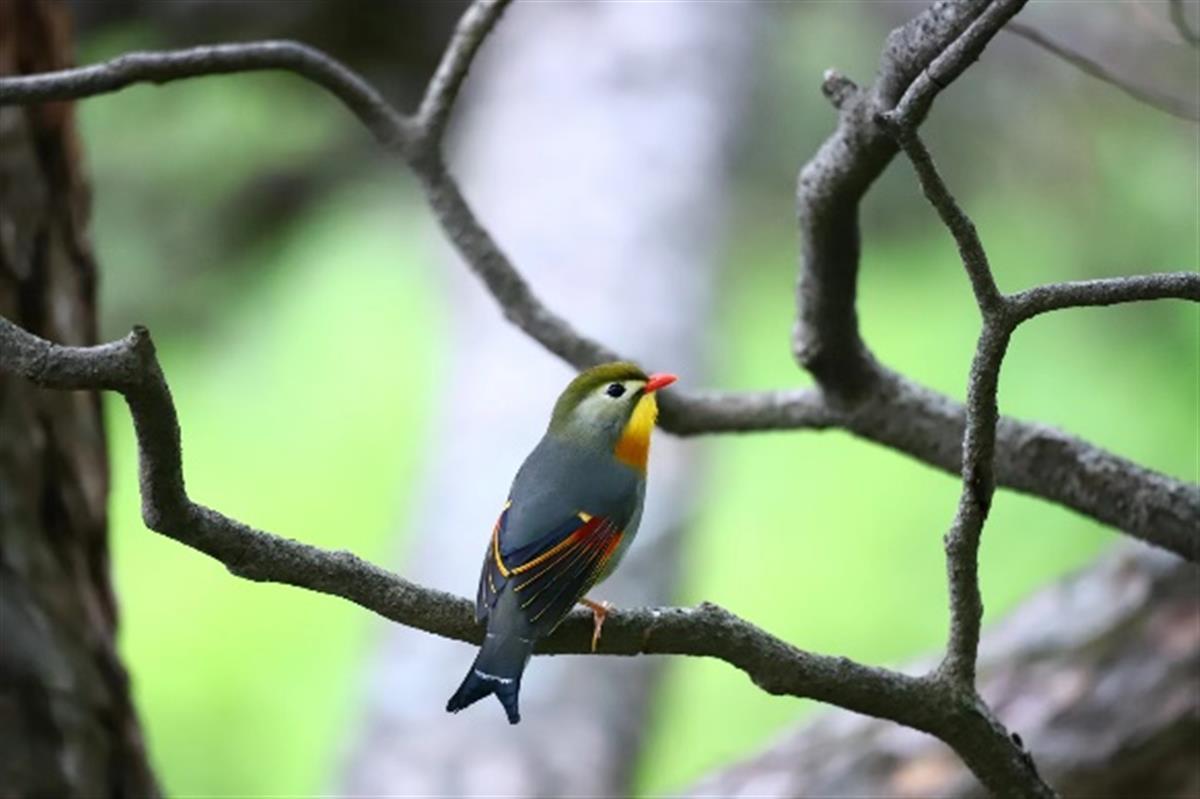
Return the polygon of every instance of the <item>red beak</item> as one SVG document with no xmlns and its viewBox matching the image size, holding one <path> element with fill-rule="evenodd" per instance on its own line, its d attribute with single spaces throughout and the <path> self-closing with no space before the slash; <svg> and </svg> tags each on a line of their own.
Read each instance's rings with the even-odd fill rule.
<svg viewBox="0 0 1200 799">
<path fill-rule="evenodd" d="M 645 388 L 645 393 L 651 393 L 668 386 L 677 381 L 677 376 L 669 373 L 654 373 L 649 376 Z"/>
</svg>

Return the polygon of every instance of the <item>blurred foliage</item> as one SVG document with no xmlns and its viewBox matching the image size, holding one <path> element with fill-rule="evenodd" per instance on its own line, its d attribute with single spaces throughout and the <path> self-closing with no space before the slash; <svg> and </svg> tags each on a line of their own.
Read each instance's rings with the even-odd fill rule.
<svg viewBox="0 0 1200 799">
<path fill-rule="evenodd" d="M 329 548 L 345 548 L 378 562 L 395 562 L 396 554 L 389 532 L 400 525 L 408 486 L 419 474 L 424 425 L 435 396 L 423 386 L 437 386 L 440 330 L 432 291 L 410 253 L 412 233 L 379 198 L 347 195 L 319 207 L 254 275 L 245 274 L 238 297 L 225 299 L 204 333 L 155 333 L 181 419 L 190 496 L 246 522 Z M 110 396 L 107 406 L 112 444 L 111 518 L 116 576 L 123 611 L 122 646 L 131 664 L 138 707 L 143 709 L 152 755 L 171 795 L 305 795 L 323 786 L 358 697 L 349 676 L 360 661 L 370 616 L 350 604 L 288 588 L 233 579 L 214 561 L 143 529 L 140 519 L 135 455 L 126 408 Z"/>
<path fill-rule="evenodd" d="M 427 218 L 399 170 L 377 171 L 374 148 L 329 98 L 286 76 L 249 76 L 136 89 L 81 104 L 81 121 L 95 179 L 97 242 L 106 330 L 115 334 L 142 320 L 154 329 L 182 421 L 189 489 L 194 498 L 250 523 L 390 564 L 397 561 L 410 484 L 419 478 L 428 417 L 440 386 L 441 302 Z M 110 400 L 113 550 L 123 613 L 122 637 L 154 761 L 172 796 L 305 795 L 327 790 L 356 711 L 358 667 L 367 650 L 368 615 L 349 604 L 291 589 L 234 580 L 215 563 L 143 528 L 138 517 L 135 456 L 125 408 Z M 715 600 L 798 645 L 878 663 L 897 663 L 940 647 L 947 619 L 941 537 L 951 518 L 958 489 L 956 479 L 847 434 L 832 432 L 714 437 L 689 546 L 683 601 Z M 981 231 L 1003 289 L 1043 282 L 1198 265 L 1196 128 L 1151 113 L 1106 88 L 998 42 L 996 52 L 947 94 L 926 129 L 930 146 Z M 804 384 L 788 353 L 795 276 L 794 171 L 827 134 L 834 118 L 817 91 L 817 76 L 831 63 L 866 83 L 889 22 L 855 4 L 812 4 L 771 27 L 741 166 L 726 285 L 711 336 L 715 385 L 732 389 Z M 1167 473 L 1197 480 L 1198 317 L 1194 306 L 1158 304 L 1062 313 L 1036 320 L 1017 333 L 1002 375 L 1000 402 L 1004 412 L 1057 425 Z M 866 337 L 885 364 L 960 398 L 978 321 L 954 249 L 904 163 L 895 164 L 866 201 L 859 313 Z M 754 747 L 810 709 L 809 703 L 764 695 L 737 671 L 717 662 L 671 658 L 640 772 L 639 789 L 661 794 Z M 984 537 L 981 580 L 990 619 L 1046 580 L 1088 560 L 1114 534 L 1061 508 L 1001 491 Z M 271 174 L 321 176 L 298 203 L 283 202 L 267 217 L 253 182 Z M 146 43 L 150 36 L 135 29 L 88 41 L 85 62 Z M 247 240 L 229 233 L 248 214 L 261 233 Z M 1019 77 L 1032 70 L 1054 74 L 1032 93 Z"/>
</svg>

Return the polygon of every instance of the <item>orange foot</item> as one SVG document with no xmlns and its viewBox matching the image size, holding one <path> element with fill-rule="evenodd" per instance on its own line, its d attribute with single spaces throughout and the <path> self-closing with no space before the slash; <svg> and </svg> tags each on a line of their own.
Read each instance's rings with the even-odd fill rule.
<svg viewBox="0 0 1200 799">
<path fill-rule="evenodd" d="M 591 651 L 596 652 L 601 635 L 604 622 L 609 611 L 613 607 L 611 603 L 604 601 L 598 603 L 585 597 L 578 603 L 589 608 L 593 614 L 594 628 L 592 640 Z"/>
</svg>

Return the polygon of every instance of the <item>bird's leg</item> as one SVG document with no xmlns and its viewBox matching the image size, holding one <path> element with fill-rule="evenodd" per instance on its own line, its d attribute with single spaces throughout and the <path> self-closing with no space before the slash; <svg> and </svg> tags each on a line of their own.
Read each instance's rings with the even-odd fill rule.
<svg viewBox="0 0 1200 799">
<path fill-rule="evenodd" d="M 594 628 L 591 649 L 593 653 L 596 651 L 601 635 L 604 622 L 609 611 L 614 606 L 606 601 L 596 602 L 585 597 L 578 602 L 589 608 L 593 614 Z"/>
</svg>

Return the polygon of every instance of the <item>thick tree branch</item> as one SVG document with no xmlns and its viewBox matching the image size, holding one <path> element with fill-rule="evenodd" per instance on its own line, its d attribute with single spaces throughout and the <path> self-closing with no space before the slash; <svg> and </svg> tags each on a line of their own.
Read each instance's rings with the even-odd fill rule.
<svg viewBox="0 0 1200 799">
<path fill-rule="evenodd" d="M 683 436 L 712 433 L 807 429 L 818 430 L 842 427 L 846 421 L 845 417 L 828 403 L 819 389 L 803 389 L 745 392 L 693 391 L 678 395 L 673 391 L 664 393 L 660 401 L 662 426 L 671 432 Z"/>
<path fill-rule="evenodd" d="M 980 650 L 980 693 L 1038 758 L 1039 771 L 1067 797 L 1187 797 L 1200 795 L 1200 762 L 1194 762 L 1200 739 L 1200 716 L 1196 711 L 1200 684 L 1200 591 L 1194 566 L 1145 547 L 1116 545 L 1082 571 L 1039 590 L 986 629 Z M 910 796 L 982 799 L 987 795 L 939 742 L 873 719 L 826 710 L 743 761 L 722 766 L 685 791 L 688 796 Z"/>
<path fill-rule="evenodd" d="M 859 254 L 858 203 L 895 154 L 897 146 L 877 122 L 875 116 L 894 107 L 904 93 L 918 82 L 921 101 L 909 122 L 918 125 L 938 91 L 960 73 L 981 50 L 992 27 L 1000 25 L 1024 5 L 1023 0 L 961 0 L 957 2 L 939 1 L 889 36 L 874 85 L 861 89 L 834 71 L 827 72 L 822 89 L 840 111 L 837 128 L 799 173 L 797 185 L 797 206 L 802 252 L 797 294 L 798 315 L 792 346 L 797 359 L 839 405 L 853 404 L 870 395 L 881 379 L 880 368 L 859 334 L 855 306 Z M 973 26 L 976 32 L 960 41 L 960 34 Z M 938 82 L 922 76 L 931 69 Z"/>
<path fill-rule="evenodd" d="M 174 404 L 148 332 L 138 327 L 124 339 L 92 347 L 69 347 L 54 345 L 0 317 L 0 367 L 46 388 L 74 390 L 106 389 L 120 393 L 129 405 L 137 439 L 143 520 L 150 528 L 219 560 L 235 575 L 256 581 L 277 582 L 342 597 L 397 622 L 449 638 L 479 643 L 483 630 L 474 620 L 473 605 L 466 599 L 419 586 L 344 551 L 329 551 L 255 529 L 192 501 L 187 495 L 183 477 L 180 430 Z M 793 648 L 713 605 L 696 610 L 670 609 L 614 612 L 606 625 L 601 651 L 614 654 L 662 653 L 710 655 L 738 661 L 756 683 L 775 693 L 815 692 L 840 697 L 834 684 L 863 677 L 861 668 L 840 659 L 811 655 Z M 580 612 L 571 617 L 541 650 L 556 653 L 584 653 L 591 650 L 591 614 Z M 856 704 L 869 707 L 869 700 L 859 699 Z"/>
<path fill-rule="evenodd" d="M 147 330 L 139 327 L 124 339 L 93 347 L 61 347 L 41 339 L 0 317 L 0 366 L 43 387 L 59 389 L 107 389 L 123 394 L 129 406 L 137 438 L 143 519 L 150 528 L 221 561 L 233 575 L 256 581 L 281 583 L 341 597 L 394 621 L 455 640 L 480 643 L 483 632 L 467 599 L 415 585 L 348 552 L 326 550 L 255 529 L 192 501 L 186 494 L 182 469 L 180 429 L 171 395 Z M 809 697 L 931 731 L 945 724 L 930 681 L 857 664 L 847 659 L 816 655 L 793 647 L 717 606 L 704 604 L 696 608 L 666 608 L 611 612 L 599 650 L 606 655 L 671 654 L 706 656 L 728 661 L 769 693 Z M 591 614 L 578 610 L 539 648 L 540 652 L 581 654 L 591 651 Z"/>
<path fill-rule="evenodd" d="M 1200 486 L 1152 471 L 1049 426 L 1001 417 L 998 426 L 996 473 L 998 484 L 1030 495 L 1047 498 L 1194 562 L 1200 560 Z M 961 474 L 961 445 L 965 423 L 965 406 L 892 371 L 883 369 L 876 394 L 847 413 L 846 428 L 858 436 L 871 440 L 954 474 Z M 1175 296 L 1186 298 L 1186 290 Z M 1142 299 L 1131 295 L 1127 301 Z"/>
<path fill-rule="evenodd" d="M 1152 89 L 1139 87 L 1118 76 L 1103 64 L 1057 41 L 1035 28 L 1016 22 L 1010 22 L 1005 29 L 1009 32 L 1032 43 L 1072 65 L 1084 73 L 1113 86 L 1135 100 L 1148 106 L 1181 119 L 1192 121 L 1200 120 L 1200 108 L 1181 99 Z"/>
<path fill-rule="evenodd" d="M 922 122 L 937 95 L 978 59 L 989 42 L 1025 5 L 1026 0 L 996 0 L 989 4 L 971 22 L 963 32 L 941 48 L 937 55 L 909 84 L 894 109 L 879 108 L 880 112 L 892 111 L 896 123 L 905 129 L 915 130 Z"/>
</svg>

